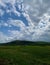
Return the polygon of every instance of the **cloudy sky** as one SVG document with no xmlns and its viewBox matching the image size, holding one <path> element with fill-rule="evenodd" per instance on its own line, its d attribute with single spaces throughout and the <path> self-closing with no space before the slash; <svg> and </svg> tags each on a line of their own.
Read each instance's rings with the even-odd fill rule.
<svg viewBox="0 0 50 65">
<path fill-rule="evenodd" d="M 14 40 L 22 40 L 37 41 L 45 41 L 49 42 L 50 40 L 50 0 L 0 0 L 0 43 L 7 42 Z"/>
</svg>

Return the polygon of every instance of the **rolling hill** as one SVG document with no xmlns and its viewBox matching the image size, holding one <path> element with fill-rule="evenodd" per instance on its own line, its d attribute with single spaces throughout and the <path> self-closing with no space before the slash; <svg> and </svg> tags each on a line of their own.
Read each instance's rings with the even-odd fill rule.
<svg viewBox="0 0 50 65">
<path fill-rule="evenodd" d="M 44 42 L 38 41 L 40 42 L 35 41 L 37 42 L 29 41 L 24 41 L 16 40 L 11 42 L 5 43 L 0 43 L 0 45 L 41 45 L 39 46 L 43 45 L 41 46 L 45 45 L 43 46 L 50 45 L 50 42 Z"/>
</svg>

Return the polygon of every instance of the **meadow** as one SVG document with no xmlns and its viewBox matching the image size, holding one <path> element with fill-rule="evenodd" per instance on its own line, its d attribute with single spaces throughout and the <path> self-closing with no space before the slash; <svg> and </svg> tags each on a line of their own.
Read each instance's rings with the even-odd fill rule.
<svg viewBox="0 0 50 65">
<path fill-rule="evenodd" d="M 0 46 L 0 65 L 50 65 L 50 46 L 40 46 L 26 45 L 15 45 L 13 46 Z"/>
</svg>

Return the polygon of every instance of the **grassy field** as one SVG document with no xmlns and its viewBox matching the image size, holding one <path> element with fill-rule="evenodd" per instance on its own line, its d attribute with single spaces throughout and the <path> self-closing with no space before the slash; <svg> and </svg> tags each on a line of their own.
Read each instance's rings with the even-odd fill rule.
<svg viewBox="0 0 50 65">
<path fill-rule="evenodd" d="M 28 46 L 30 45 L 24 46 L 25 45 L 21 46 L 0 46 L 0 65 L 50 65 L 50 46 Z"/>
</svg>

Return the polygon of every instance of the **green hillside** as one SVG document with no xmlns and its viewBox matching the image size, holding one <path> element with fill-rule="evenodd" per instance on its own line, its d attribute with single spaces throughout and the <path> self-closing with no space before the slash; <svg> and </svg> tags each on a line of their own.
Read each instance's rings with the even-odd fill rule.
<svg viewBox="0 0 50 65">
<path fill-rule="evenodd" d="M 50 65 L 50 46 L 0 46 L 0 65 Z"/>
<path fill-rule="evenodd" d="M 6 44 L 7 43 L 3 44 L 0 44 L 0 65 L 50 65 L 50 45 L 49 47 L 50 43 L 44 42 L 36 42 L 22 41 L 12 41 L 14 42 L 10 42 Z"/>
</svg>

